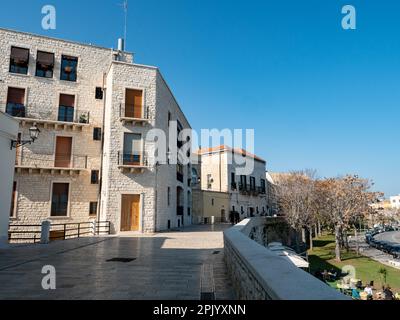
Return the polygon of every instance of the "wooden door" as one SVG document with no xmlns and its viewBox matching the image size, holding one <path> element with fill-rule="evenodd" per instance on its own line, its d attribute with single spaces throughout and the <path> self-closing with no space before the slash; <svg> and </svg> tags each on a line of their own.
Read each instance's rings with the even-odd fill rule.
<svg viewBox="0 0 400 320">
<path fill-rule="evenodd" d="M 126 117 L 135 118 L 139 118 L 139 119 L 143 117 L 142 112 L 142 100 L 143 94 L 142 90 L 140 90 L 126 89 L 126 96 L 125 115 Z"/>
<path fill-rule="evenodd" d="M 57 137 L 56 140 L 55 161 L 54 167 L 58 167 L 65 168 L 69 168 L 71 164 L 72 140 L 72 137 Z"/>
<path fill-rule="evenodd" d="M 121 214 L 121 231 L 140 231 L 140 195 L 122 195 Z"/>
</svg>

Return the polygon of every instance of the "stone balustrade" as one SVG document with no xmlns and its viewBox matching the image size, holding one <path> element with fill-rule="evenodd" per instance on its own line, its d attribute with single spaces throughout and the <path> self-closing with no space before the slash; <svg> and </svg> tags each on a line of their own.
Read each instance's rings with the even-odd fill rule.
<svg viewBox="0 0 400 320">
<path fill-rule="evenodd" d="M 273 222 L 275 218 L 258 217 L 256 218 L 246 219 L 224 232 L 225 258 L 225 262 L 235 290 L 237 298 L 244 300 L 347 300 L 349 298 L 325 284 L 310 274 L 292 264 L 269 249 L 258 243 L 263 237 L 260 233 L 254 241 L 248 236 L 256 230 L 262 230 L 265 225 Z"/>
</svg>

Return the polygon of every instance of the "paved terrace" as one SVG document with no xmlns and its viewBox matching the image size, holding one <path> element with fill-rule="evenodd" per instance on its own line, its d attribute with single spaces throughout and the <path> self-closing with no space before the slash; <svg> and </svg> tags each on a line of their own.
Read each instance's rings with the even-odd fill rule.
<svg viewBox="0 0 400 320">
<path fill-rule="evenodd" d="M 147 300 L 170 299 L 188 299 L 199 300 L 202 293 L 214 291 L 216 299 L 234 299 L 233 291 L 223 261 L 223 232 L 229 225 L 201 226 L 189 227 L 176 231 L 140 236 L 85 238 L 54 242 L 48 245 L 32 245 L 0 250 L 0 299 L 132 299 Z M 56 269 L 56 290 L 43 290 L 41 286 L 43 276 L 41 272 L 43 265 L 53 265 Z M 114 258 L 134 258 L 132 262 L 106 262 Z"/>
</svg>

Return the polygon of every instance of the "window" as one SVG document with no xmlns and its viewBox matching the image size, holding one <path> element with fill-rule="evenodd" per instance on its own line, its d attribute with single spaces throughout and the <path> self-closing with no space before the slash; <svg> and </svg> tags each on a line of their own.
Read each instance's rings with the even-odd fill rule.
<svg viewBox="0 0 400 320">
<path fill-rule="evenodd" d="M 241 206 L 241 212 L 243 215 L 244 211 L 243 206 Z"/>
<path fill-rule="evenodd" d="M 260 180 L 261 186 L 261 192 L 264 193 L 266 192 L 266 187 L 265 180 L 263 179 Z"/>
<path fill-rule="evenodd" d="M 124 140 L 123 161 L 123 165 L 139 165 L 141 164 L 142 152 L 142 139 L 141 134 L 128 133 L 124 133 Z"/>
<path fill-rule="evenodd" d="M 98 203 L 96 202 L 90 202 L 89 209 L 89 215 L 92 216 L 97 215 L 97 207 Z"/>
<path fill-rule="evenodd" d="M 254 191 L 256 188 L 256 186 L 255 177 L 250 177 L 250 190 Z"/>
<path fill-rule="evenodd" d="M 93 140 L 100 141 L 102 137 L 102 129 L 97 127 L 93 129 Z"/>
<path fill-rule="evenodd" d="M 69 188 L 69 183 L 55 183 L 53 184 L 52 193 L 51 212 L 51 216 L 56 216 L 54 217 L 63 216 L 67 216 L 68 212 Z"/>
<path fill-rule="evenodd" d="M 177 120 L 177 145 L 178 149 L 182 147 L 183 145 L 183 141 L 180 140 L 180 134 L 183 129 L 183 127 L 181 123 Z"/>
<path fill-rule="evenodd" d="M 17 198 L 17 182 L 15 181 L 14 180 L 13 185 L 11 201 L 10 213 L 10 217 L 14 217 L 15 206 Z"/>
<path fill-rule="evenodd" d="M 240 178 L 241 190 L 246 190 L 247 188 L 247 177 L 245 175 L 241 175 Z"/>
<path fill-rule="evenodd" d="M 170 206 L 170 202 L 171 190 L 169 186 L 167 189 L 167 205 Z"/>
<path fill-rule="evenodd" d="M 99 170 L 92 170 L 91 173 L 91 184 L 98 184 L 99 182 Z"/>
<path fill-rule="evenodd" d="M 11 47 L 10 66 L 9 70 L 11 73 L 24 74 L 28 74 L 29 58 L 29 49 L 20 48 L 16 47 Z"/>
<path fill-rule="evenodd" d="M 183 165 L 178 163 L 177 166 L 177 180 L 181 182 L 183 182 L 184 172 L 182 171 L 184 171 L 183 167 L 184 169 Z"/>
<path fill-rule="evenodd" d="M 59 110 L 58 117 L 58 121 L 69 122 L 73 122 L 74 120 L 74 112 L 75 96 L 73 95 L 62 94 L 60 95 Z"/>
<path fill-rule="evenodd" d="M 232 190 L 236 190 L 237 187 L 235 177 L 235 173 L 233 172 L 231 172 L 231 188 Z"/>
<path fill-rule="evenodd" d="M 168 112 L 168 128 L 170 126 L 171 116 L 171 112 Z"/>
<path fill-rule="evenodd" d="M 78 58 L 64 55 L 62 56 L 61 65 L 61 72 L 60 79 L 62 80 L 69 81 L 73 81 L 73 82 L 77 81 L 77 72 Z"/>
<path fill-rule="evenodd" d="M 96 87 L 95 95 L 95 99 L 100 100 L 104 99 L 103 98 L 103 89 L 100 87 Z"/>
<path fill-rule="evenodd" d="M 6 108 L 6 113 L 14 117 L 25 117 L 26 115 L 25 100 L 25 89 L 8 87 L 7 99 Z"/>
<path fill-rule="evenodd" d="M 142 104 L 143 96 L 143 91 L 141 90 L 130 89 L 126 89 L 125 104 L 125 117 L 134 118 L 139 118 L 137 119 L 143 118 L 142 110 L 143 108 Z"/>
<path fill-rule="evenodd" d="M 214 206 L 214 198 L 212 198 L 211 201 L 211 205 Z"/>
<path fill-rule="evenodd" d="M 36 71 L 36 76 L 39 77 L 49 78 L 53 78 L 54 62 L 54 54 L 40 51 L 37 52 Z"/>
<path fill-rule="evenodd" d="M 212 176 L 211 174 L 207 174 L 207 189 L 211 189 L 212 188 L 212 184 L 213 180 L 212 181 Z"/>
</svg>

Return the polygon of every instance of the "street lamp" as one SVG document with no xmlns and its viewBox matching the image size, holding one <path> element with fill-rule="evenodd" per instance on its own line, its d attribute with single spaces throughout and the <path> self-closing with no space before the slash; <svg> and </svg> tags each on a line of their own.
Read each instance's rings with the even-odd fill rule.
<svg viewBox="0 0 400 320">
<path fill-rule="evenodd" d="M 39 128 L 35 125 L 30 128 L 29 129 L 30 136 L 30 140 L 11 140 L 11 151 L 14 147 L 15 149 L 24 145 L 34 143 L 36 139 L 37 141 L 40 132 Z"/>
</svg>

